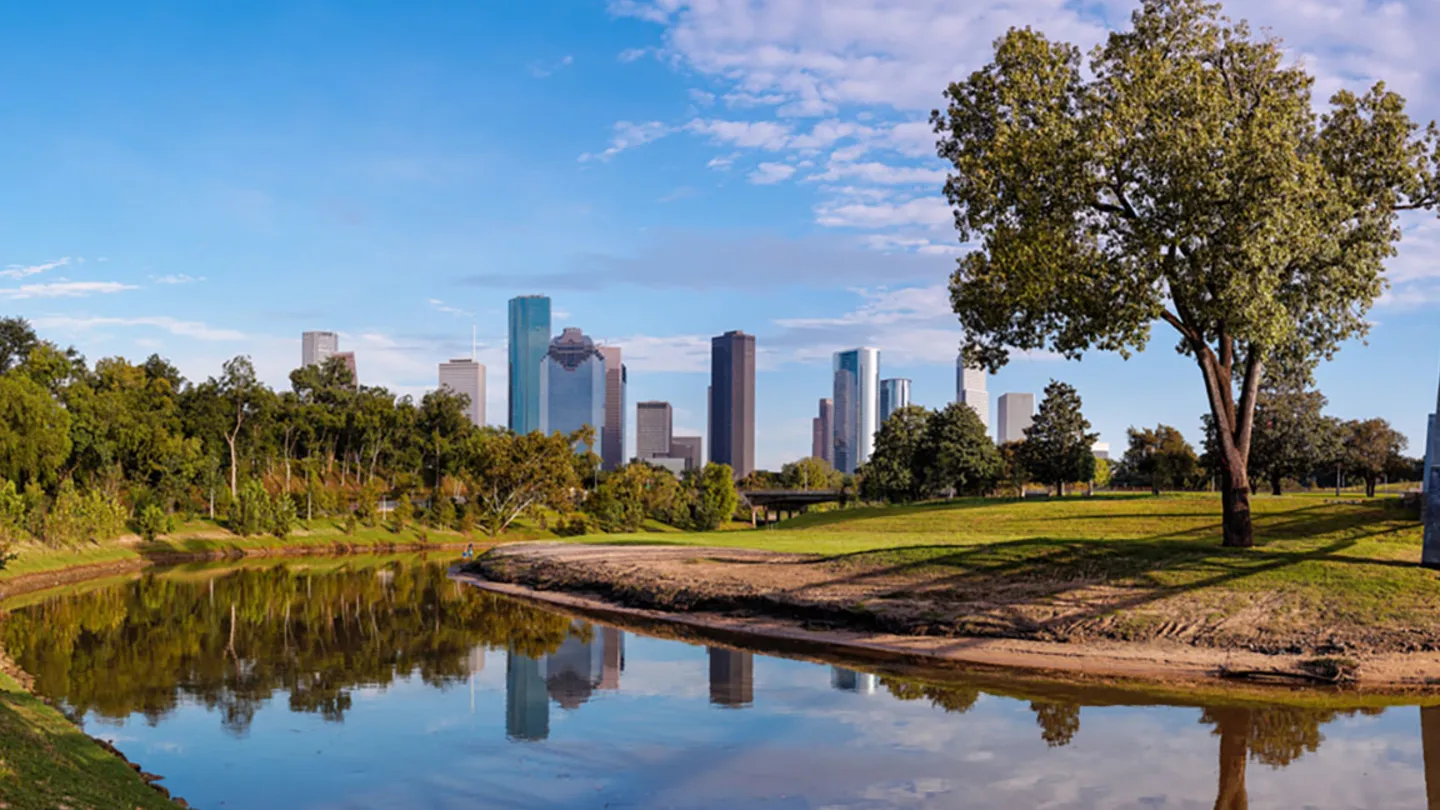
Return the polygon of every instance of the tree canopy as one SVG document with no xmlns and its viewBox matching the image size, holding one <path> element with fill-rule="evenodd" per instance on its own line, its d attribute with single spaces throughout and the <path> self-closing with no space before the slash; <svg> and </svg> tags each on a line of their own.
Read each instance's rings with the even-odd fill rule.
<svg viewBox="0 0 1440 810">
<path fill-rule="evenodd" d="M 1035 481 L 1056 487 L 1058 495 L 1063 496 L 1066 483 L 1091 481 L 1096 463 L 1092 448 L 1099 435 L 1090 431 L 1090 423 L 1083 416 L 1081 399 L 1074 387 L 1053 379 L 1047 387 L 1031 426 L 1025 429 L 1025 439 L 1019 451 L 1021 461 Z"/>
</svg>

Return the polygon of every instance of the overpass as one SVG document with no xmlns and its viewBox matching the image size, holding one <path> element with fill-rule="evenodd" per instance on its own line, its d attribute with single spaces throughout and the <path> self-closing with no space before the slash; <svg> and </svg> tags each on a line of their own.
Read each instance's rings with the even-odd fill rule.
<svg viewBox="0 0 1440 810">
<path fill-rule="evenodd" d="M 822 503 L 846 503 L 854 497 L 839 490 L 793 490 L 768 489 L 764 490 L 743 490 L 739 493 L 751 504 L 751 513 L 752 525 L 759 525 L 759 515 L 763 514 L 765 518 L 764 522 L 769 524 L 771 512 L 776 514 L 778 521 L 805 511 L 811 506 Z"/>
</svg>

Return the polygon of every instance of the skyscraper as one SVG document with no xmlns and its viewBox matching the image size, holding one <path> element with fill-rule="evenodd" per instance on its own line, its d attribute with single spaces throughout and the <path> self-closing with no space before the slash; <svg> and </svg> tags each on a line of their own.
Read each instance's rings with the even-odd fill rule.
<svg viewBox="0 0 1440 810">
<path fill-rule="evenodd" d="M 837 690 L 865 694 L 875 694 L 879 682 L 877 676 L 832 665 L 831 670 L 831 683 L 833 688 Z"/>
<path fill-rule="evenodd" d="M 462 358 L 439 364 L 438 375 L 439 387 L 467 397 L 469 401 L 464 412 L 471 423 L 477 426 L 484 426 L 486 418 L 486 371 L 485 366 L 472 359 Z"/>
<path fill-rule="evenodd" d="M 833 426 L 833 442 L 834 468 L 844 473 L 854 473 L 858 466 L 868 460 L 874 446 L 874 435 L 878 427 L 879 350 L 869 347 L 838 352 L 834 355 Z"/>
<path fill-rule="evenodd" d="M 609 346 L 599 346 L 598 350 L 604 359 L 606 372 L 605 416 L 602 439 L 604 451 L 602 460 L 605 470 L 616 470 L 625 463 L 625 415 L 628 378 L 627 371 L 622 361 L 621 347 Z"/>
<path fill-rule="evenodd" d="M 685 469 L 699 469 L 703 467 L 702 456 L 702 438 L 698 436 L 677 436 L 671 435 L 669 457 L 685 460 Z"/>
<path fill-rule="evenodd" d="M 753 653 L 714 647 L 708 647 L 710 700 L 712 704 L 734 708 L 740 708 L 753 703 Z"/>
<path fill-rule="evenodd" d="M 508 426 L 514 432 L 522 434 L 541 429 L 541 367 L 547 353 L 551 336 L 551 311 L 550 300 L 547 296 L 533 295 L 513 298 L 509 302 L 508 339 Z"/>
<path fill-rule="evenodd" d="M 1024 440 L 1024 430 L 1032 425 L 1034 410 L 1034 395 L 1029 393 L 1007 393 L 1000 396 L 997 403 L 998 407 L 996 439 L 999 443 Z"/>
<path fill-rule="evenodd" d="M 338 352 L 338 336 L 335 332 L 323 331 L 304 331 L 302 335 L 302 367 L 321 364 L 327 359 Z"/>
<path fill-rule="evenodd" d="M 883 424 L 893 412 L 911 404 L 910 396 L 911 380 L 903 378 L 892 378 L 880 381 L 879 408 L 879 423 Z"/>
<path fill-rule="evenodd" d="M 637 434 L 636 457 L 642 460 L 669 456 L 671 447 L 673 415 L 670 403 L 662 401 L 646 401 L 637 404 L 637 416 L 636 420 Z"/>
<path fill-rule="evenodd" d="M 710 462 L 730 464 L 736 478 L 743 478 L 754 470 L 755 423 L 755 338 L 740 331 L 731 331 L 712 339 L 710 414 Z"/>
<path fill-rule="evenodd" d="M 516 740 L 543 740 L 548 737 L 549 725 L 549 697 L 547 691 L 544 665 L 541 660 L 522 655 L 511 645 L 507 656 L 506 675 L 506 736 Z"/>
<path fill-rule="evenodd" d="M 833 401 L 829 398 L 820 398 L 818 408 L 818 416 L 812 419 L 812 456 L 823 460 L 829 464 L 834 466 L 833 443 Z"/>
<path fill-rule="evenodd" d="M 590 339 L 579 328 L 567 327 L 552 341 L 545 357 L 539 381 L 539 396 L 541 408 L 539 429 L 545 433 L 557 432 L 568 434 L 588 425 L 596 430 L 596 453 L 604 458 L 604 440 L 601 432 L 605 419 L 606 368 L 604 358 Z"/>
<path fill-rule="evenodd" d="M 957 397 L 956 401 L 970 406 L 977 413 L 988 434 L 990 427 L 989 401 L 986 386 L 988 373 L 983 369 L 972 368 L 967 366 L 962 352 L 956 359 L 956 383 Z"/>
</svg>

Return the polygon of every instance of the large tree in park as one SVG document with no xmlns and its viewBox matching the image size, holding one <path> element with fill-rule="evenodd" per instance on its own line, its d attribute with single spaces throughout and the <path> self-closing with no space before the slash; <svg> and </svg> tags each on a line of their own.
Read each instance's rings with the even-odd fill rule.
<svg viewBox="0 0 1440 810">
<path fill-rule="evenodd" d="M 1273 495 L 1280 495 L 1285 478 L 1305 480 L 1322 465 L 1335 459 L 1341 437 L 1323 413 L 1328 399 L 1318 391 L 1294 384 L 1274 384 L 1267 380 L 1260 390 L 1257 398 L 1250 459 L 1251 476 L 1268 480 Z"/>
<path fill-rule="evenodd" d="M 1333 354 L 1343 340 L 1366 332 L 1365 312 L 1384 288 L 1383 263 L 1396 252 L 1398 210 L 1433 207 L 1436 192 L 1434 127 L 1421 131 L 1406 113 L 1403 99 L 1380 84 L 1360 94 L 1339 91 L 1322 114 L 1311 101 L 1312 77 L 1300 66 L 1287 63 L 1279 43 L 1223 16 L 1218 5 L 1199 0 L 1144 0 L 1129 30 L 1115 32 L 1092 53 L 1087 71 L 1076 48 L 1029 29 L 1013 29 L 997 41 L 994 61 L 947 89 L 948 108 L 932 114 L 940 156 L 954 164 L 945 189 L 961 239 L 980 246 L 960 259 L 951 281 L 952 306 L 966 330 L 965 355 L 994 371 L 1007 362 L 1009 351 L 1049 349 L 1074 359 L 1090 348 L 1129 354 L 1148 345 L 1153 324 L 1163 320 L 1178 336 L 1177 350 L 1197 363 L 1218 431 L 1226 546 L 1252 546 L 1248 467 L 1257 391 L 1270 361 L 1302 362 Z"/>
<path fill-rule="evenodd" d="M 1025 429 L 1025 440 L 1020 446 L 1020 459 L 1035 481 L 1056 487 L 1057 495 L 1063 497 L 1066 482 L 1090 481 L 1094 473 L 1095 461 L 1092 448 L 1099 435 L 1090 432 L 1090 424 L 1082 415 L 1080 398 L 1073 386 L 1052 379 L 1046 390 L 1031 426 Z"/>
<path fill-rule="evenodd" d="M 884 421 L 875 436 L 875 445 L 869 459 L 864 466 L 862 479 L 865 496 L 895 502 L 917 501 L 924 497 L 929 481 L 919 458 L 927 436 L 927 425 L 933 417 L 930 411 L 918 406 L 910 405 L 896 410 Z"/>
<path fill-rule="evenodd" d="M 1186 441 L 1180 431 L 1172 426 L 1161 424 L 1154 428 L 1130 428 L 1127 432 L 1128 446 L 1122 461 L 1127 470 L 1150 483 L 1153 494 L 1159 495 L 1164 487 L 1183 488 L 1199 468 L 1199 461 L 1192 446 Z"/>
<path fill-rule="evenodd" d="M 984 495 L 995 487 L 1005 473 L 1004 461 L 975 410 L 965 403 L 952 403 L 930 416 L 925 426 L 924 436 L 917 454 L 918 467 L 916 475 L 923 478 L 930 489 L 937 491 L 953 491 L 961 495 Z"/>
<path fill-rule="evenodd" d="M 1397 466 L 1396 461 L 1409 444 L 1406 437 L 1393 429 L 1386 420 L 1377 418 L 1347 422 L 1343 429 L 1343 460 L 1348 469 L 1365 480 L 1367 497 L 1374 497 L 1379 478 Z"/>
</svg>

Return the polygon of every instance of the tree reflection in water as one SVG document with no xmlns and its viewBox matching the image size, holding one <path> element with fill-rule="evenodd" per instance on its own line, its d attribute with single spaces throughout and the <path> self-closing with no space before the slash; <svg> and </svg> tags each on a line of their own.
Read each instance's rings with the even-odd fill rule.
<svg viewBox="0 0 1440 810">
<path fill-rule="evenodd" d="M 291 711 L 318 713 L 329 721 L 342 722 L 354 688 L 384 686 L 415 672 L 432 686 L 456 682 L 470 674 L 469 652 L 478 644 L 537 657 L 556 651 L 569 633 L 570 620 L 451 582 L 441 564 L 393 564 L 317 573 L 290 566 L 241 570 L 201 580 L 159 574 L 85 594 L 61 596 L 14 612 L 3 625 L 3 645 L 20 666 L 35 677 L 37 692 L 59 701 L 78 716 L 91 712 L 117 720 L 139 711 L 154 725 L 186 697 L 219 711 L 226 729 L 244 735 L 257 708 L 278 690 L 287 690 Z"/>
</svg>

